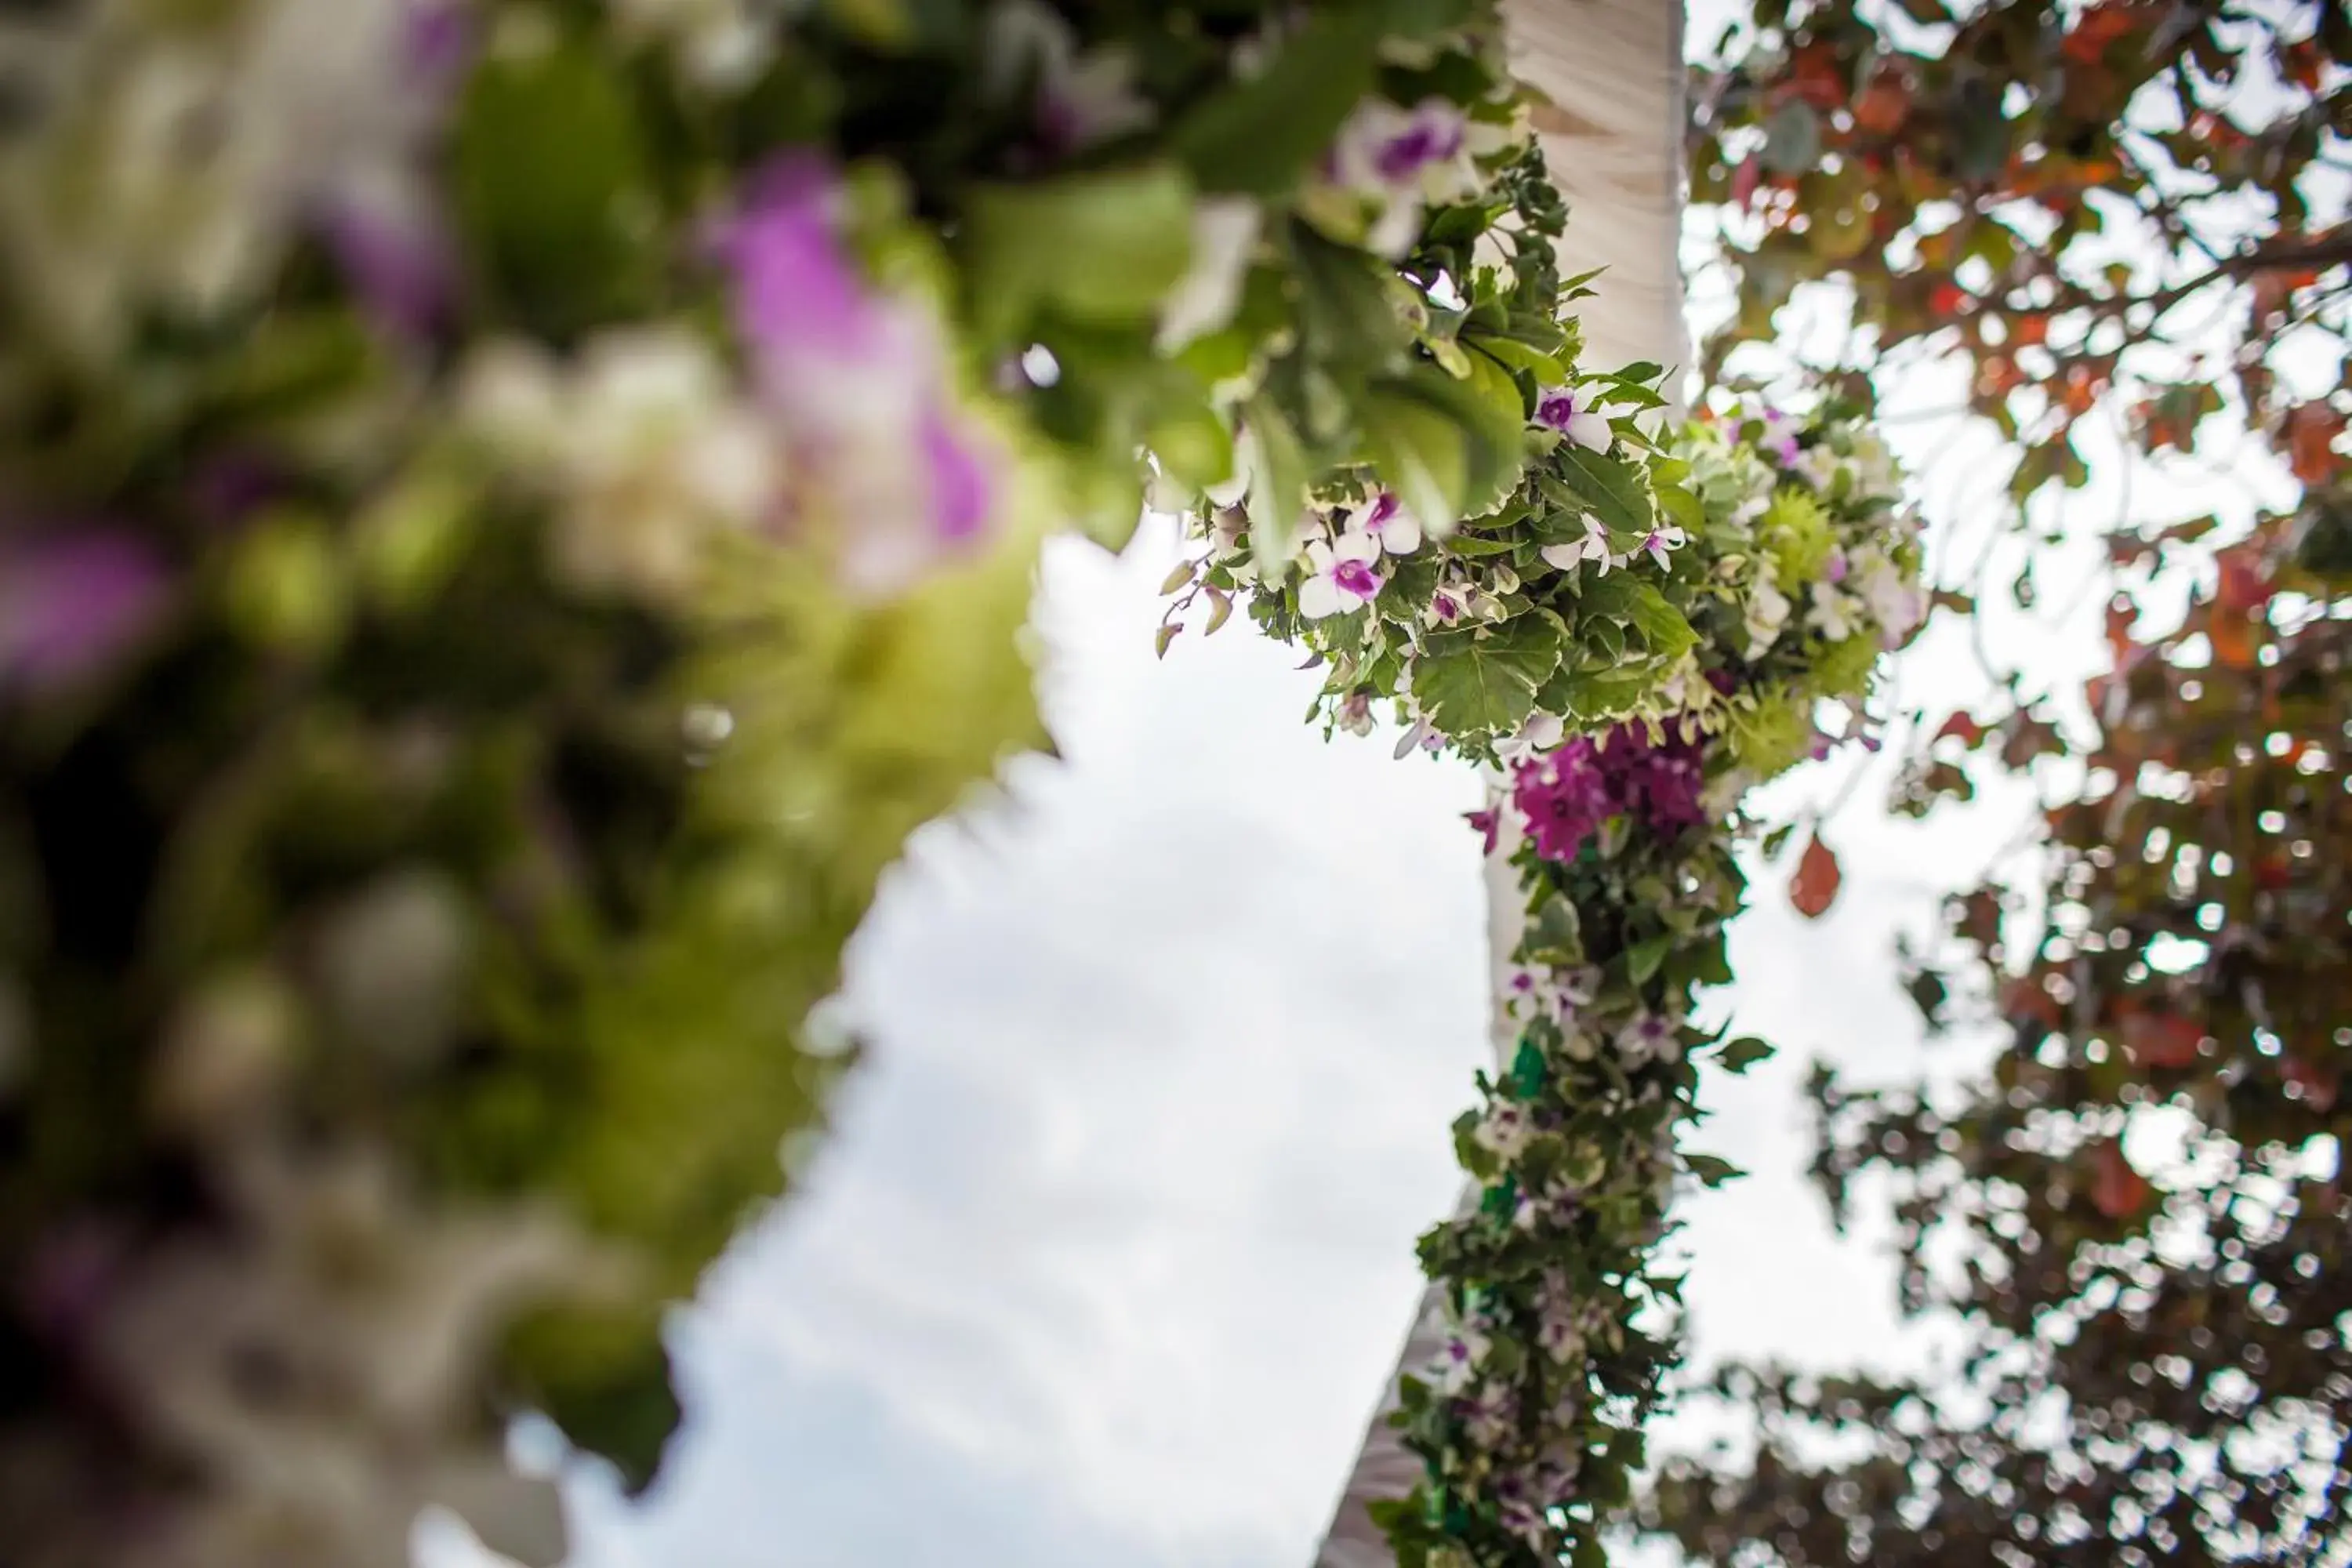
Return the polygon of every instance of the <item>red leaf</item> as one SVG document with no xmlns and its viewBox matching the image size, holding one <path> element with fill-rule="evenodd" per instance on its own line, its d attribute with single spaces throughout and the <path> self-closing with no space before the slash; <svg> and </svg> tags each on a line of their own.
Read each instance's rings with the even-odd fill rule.
<svg viewBox="0 0 2352 1568">
<path fill-rule="evenodd" d="M 1751 154 L 1734 173 L 1729 192 L 1732 201 L 1743 213 L 1750 209 L 1761 177 L 1760 157 Z"/>
<path fill-rule="evenodd" d="M 1836 855 L 1815 834 L 1809 841 L 1790 886 L 1790 900 L 1799 912 L 1810 919 L 1819 919 L 1832 904 L 1842 883 L 1842 871 Z"/>
<path fill-rule="evenodd" d="M 2335 1105 L 2339 1088 L 2339 1075 L 2331 1068 L 2316 1066 L 2298 1057 L 2287 1056 L 2282 1063 L 2282 1074 L 2286 1082 L 2298 1088 L 2303 1100 L 2315 1110 L 2324 1114 Z"/>
<path fill-rule="evenodd" d="M 2053 1029 L 2060 1027 L 2063 1020 L 2063 1009 L 2038 978 L 2029 975 L 2013 978 L 2004 985 L 2000 997 L 2000 1005 L 2003 1016 L 2014 1023 L 2035 1019 Z"/>
<path fill-rule="evenodd" d="M 2216 662 L 2227 669 L 2248 670 L 2253 668 L 2258 659 L 2253 623 L 2245 616 L 2216 612 L 2210 616 L 2205 627 Z"/>
<path fill-rule="evenodd" d="M 2195 1020 L 2178 1015 L 2160 1013 L 2134 1013 L 2123 1020 L 2122 1031 L 2124 1047 L 2131 1061 L 2138 1067 L 2178 1069 L 2193 1066 L 2199 1058 L 2202 1029 Z"/>
<path fill-rule="evenodd" d="M 2222 550 L 2215 558 L 2220 575 L 2215 602 L 2225 610 L 2245 614 L 2259 609 L 2269 602 L 2273 591 L 2263 575 L 2258 553 L 2243 549 Z"/>
<path fill-rule="evenodd" d="M 1980 742 L 1984 733 L 1984 728 L 1971 714 L 1963 711 L 1953 713 L 1945 722 L 1934 738 L 1937 741 L 1951 737 L 1958 737 L 1965 747 L 1973 748 Z"/>
<path fill-rule="evenodd" d="M 2099 1145 L 2093 1154 L 2092 1201 L 2101 1213 L 2112 1219 L 2126 1220 L 2143 1211 L 2150 1196 L 2150 1186 L 2125 1158 L 2118 1143 L 2111 1142 Z"/>
</svg>

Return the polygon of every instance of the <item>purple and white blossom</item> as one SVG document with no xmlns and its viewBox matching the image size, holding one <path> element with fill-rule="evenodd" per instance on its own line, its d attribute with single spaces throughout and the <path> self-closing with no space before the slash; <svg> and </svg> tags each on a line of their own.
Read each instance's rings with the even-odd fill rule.
<svg viewBox="0 0 2352 1568">
<path fill-rule="evenodd" d="M 1637 552 L 1648 553 L 1654 563 L 1663 569 L 1670 565 L 1669 556 L 1672 551 L 1684 545 L 1687 541 L 1687 534 L 1679 527 L 1668 523 L 1652 527 L 1636 548 Z"/>
<path fill-rule="evenodd" d="M 1490 1102 L 1473 1132 L 1473 1141 L 1506 1162 L 1515 1160 L 1533 1135 L 1533 1124 L 1526 1108 L 1511 1101 L 1497 1100 Z"/>
<path fill-rule="evenodd" d="M 1544 1274 L 1538 1291 L 1538 1345 L 1555 1363 L 1566 1363 L 1583 1357 L 1589 1331 L 1595 1321 L 1606 1316 L 1594 1303 L 1578 1303 L 1563 1273 L 1554 1268 Z"/>
<path fill-rule="evenodd" d="M 1811 606 L 1807 615 L 1807 625 L 1829 642 L 1842 641 L 1854 634 L 1867 607 L 1860 596 L 1843 592 L 1829 583 L 1814 583 L 1810 589 Z"/>
<path fill-rule="evenodd" d="M 1513 1227 L 1524 1231 L 1533 1231 L 1540 1223 L 1558 1227 L 1572 1224 L 1580 1212 L 1585 1194 L 1582 1188 L 1571 1183 L 1555 1178 L 1538 1191 L 1522 1190 L 1516 1203 L 1513 1215 Z"/>
<path fill-rule="evenodd" d="M 1596 409 L 1580 406 L 1572 393 L 1564 387 L 1546 391 L 1538 400 L 1536 412 L 1536 423 L 1557 431 L 1577 444 L 1597 452 L 1607 452 L 1614 438 L 1609 420 Z"/>
<path fill-rule="evenodd" d="M 1900 570 L 1892 560 L 1881 555 L 1871 561 L 1859 584 L 1859 595 L 1880 626 L 1883 646 L 1890 650 L 1900 646 L 1926 619 L 1929 603 L 1927 592 Z"/>
<path fill-rule="evenodd" d="M 1583 965 L 1562 969 L 1542 966 L 1512 965 L 1505 981 L 1505 1003 L 1513 1016 L 1524 1022 L 1544 1019 L 1565 1024 L 1591 1001 L 1599 979 L 1596 972 Z"/>
<path fill-rule="evenodd" d="M 1602 576 L 1614 565 L 1623 564 L 1622 560 L 1612 552 L 1608 531 L 1597 516 L 1587 514 L 1583 521 L 1585 531 L 1580 540 L 1545 545 L 1538 551 L 1539 557 L 1548 564 L 1561 572 L 1572 572 L 1587 562 L 1595 563 Z"/>
<path fill-rule="evenodd" d="M 1558 746 L 1565 736 L 1565 723 L 1559 715 L 1537 711 L 1529 716 L 1517 734 L 1498 740 L 1494 748 L 1498 760 L 1508 765 L 1522 762 Z"/>
<path fill-rule="evenodd" d="M 1410 109 L 1374 97 L 1360 103 L 1341 129 L 1329 160 L 1328 174 L 1340 189 L 1375 199 L 1381 206 L 1365 242 L 1379 255 L 1400 258 L 1412 244 L 1426 205 L 1457 200 L 1477 190 L 1478 174 L 1471 155 L 1468 121 L 1459 106 L 1433 97 Z"/>
<path fill-rule="evenodd" d="M 1341 532 L 1334 541 L 1310 541 L 1305 552 L 1307 573 L 1298 587 L 1299 612 L 1308 619 L 1321 619 L 1359 609 L 1371 602 L 1380 591 L 1383 581 L 1375 568 L 1382 554 L 1381 543 L 1370 535 L 1351 530 Z"/>
<path fill-rule="evenodd" d="M 1457 1412 L 1471 1441 L 1480 1447 L 1491 1449 L 1502 1447 L 1511 1437 L 1517 1425 L 1519 1401 L 1517 1389 L 1496 1381 L 1486 1381 L 1457 1403 Z"/>
<path fill-rule="evenodd" d="M 1451 1322 L 1429 1369 L 1432 1383 L 1443 1393 L 1455 1395 L 1469 1385 L 1490 1345 L 1486 1335 L 1467 1323 Z"/>
<path fill-rule="evenodd" d="M 1654 1063 L 1671 1063 L 1679 1060 L 1682 1050 L 1680 1021 L 1665 1015 L 1645 1012 L 1618 1030 L 1614 1041 L 1621 1058 L 1628 1068 L 1638 1068 Z"/>
<path fill-rule="evenodd" d="M 1379 541 L 1383 550 L 1392 555 L 1410 554 L 1419 547 L 1424 536 L 1423 527 L 1419 518 L 1407 508 L 1394 492 L 1381 489 L 1372 500 L 1362 521 L 1362 529 Z"/>
<path fill-rule="evenodd" d="M 1039 146 L 1049 157 L 1059 158 L 1153 124 L 1158 111 L 1136 86 L 1136 61 L 1129 50 L 1113 45 L 1081 50 L 1075 32 L 1061 13 L 1037 0 L 997 0 L 985 25 L 982 72 L 988 95 L 1001 101 L 1024 85 L 1033 86 L 1034 127 Z"/>
</svg>

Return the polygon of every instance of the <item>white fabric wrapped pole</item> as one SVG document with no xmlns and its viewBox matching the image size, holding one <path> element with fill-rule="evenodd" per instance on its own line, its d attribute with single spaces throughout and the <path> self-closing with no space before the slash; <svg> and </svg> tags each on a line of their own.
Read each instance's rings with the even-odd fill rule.
<svg viewBox="0 0 2352 1568">
<path fill-rule="evenodd" d="M 1681 0 L 1505 0 L 1514 72 L 1545 99 L 1533 113 L 1553 179 L 1570 202 L 1569 225 L 1559 250 L 1563 276 L 1606 267 L 1580 311 L 1587 368 L 1611 368 L 1644 360 L 1677 367 L 1688 365 L 1677 255 L 1683 203 L 1684 75 Z M 1317 1558 L 1316 1568 L 1391 1568 L 1393 1557 L 1365 1510 L 1372 1500 L 1404 1497 L 1423 1468 L 1386 1422 L 1395 1402 L 1396 1372 L 1390 1373 Z M 1516 1038 L 1504 1006 L 1504 981 L 1522 924 L 1521 894 L 1505 842 L 1486 863 L 1493 991 L 1492 1039 L 1498 1059 Z M 1436 1303 L 1433 1295 L 1420 1302 L 1397 1371 L 1426 1364 L 1438 1351 Z M 1679 377 L 1664 390 L 1679 404 Z"/>
</svg>

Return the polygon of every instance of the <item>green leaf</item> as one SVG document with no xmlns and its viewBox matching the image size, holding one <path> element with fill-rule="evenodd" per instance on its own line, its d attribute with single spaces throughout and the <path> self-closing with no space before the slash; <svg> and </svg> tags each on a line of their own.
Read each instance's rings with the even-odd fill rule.
<svg viewBox="0 0 2352 1568">
<path fill-rule="evenodd" d="M 1250 401 L 1244 415 L 1256 452 L 1247 493 L 1253 550 L 1261 571 L 1270 582 L 1277 582 L 1287 568 L 1296 548 L 1299 517 L 1305 506 L 1311 477 L 1306 453 L 1289 420 L 1271 399 L 1262 395 Z"/>
<path fill-rule="evenodd" d="M 1643 636 L 1654 656 L 1662 660 L 1676 658 L 1697 645 L 1697 634 L 1682 613 L 1670 604 L 1657 588 L 1647 582 L 1633 582 L 1628 599 L 1628 620 Z"/>
<path fill-rule="evenodd" d="M 1782 103 L 1765 122 L 1767 141 L 1760 155 L 1765 167 L 1779 175 L 1798 175 L 1812 171 L 1822 153 L 1822 126 L 1818 112 L 1801 100 L 1791 99 Z"/>
<path fill-rule="evenodd" d="M 1397 279 L 1394 269 L 1364 251 L 1333 243 L 1303 223 L 1294 222 L 1288 228 L 1290 256 L 1297 281 L 1298 313 L 1310 353 L 1320 362 L 1373 375 L 1400 363 L 1413 341 L 1413 329 L 1401 315 L 1391 287 Z"/>
<path fill-rule="evenodd" d="M 1662 933 L 1627 948 L 1625 955 L 1629 978 L 1637 985 L 1645 983 L 1657 973 L 1674 942 L 1673 933 Z"/>
<path fill-rule="evenodd" d="M 1374 86 L 1380 33 L 1368 17 L 1324 11 L 1291 37 L 1265 69 L 1209 97 L 1178 121 L 1171 132 L 1171 146 L 1204 190 L 1276 197 L 1286 195 L 1329 146 L 1346 118 Z"/>
<path fill-rule="evenodd" d="M 1424 712 L 1442 730 L 1454 734 L 1505 732 L 1521 723 L 1533 710 L 1535 692 L 1560 663 L 1564 638 L 1557 623 L 1544 616 L 1528 616 L 1496 627 L 1431 635 L 1414 671 L 1413 691 Z"/>
<path fill-rule="evenodd" d="M 1377 391 L 1368 394 L 1361 415 L 1366 435 L 1368 458 L 1379 477 L 1431 531 L 1443 534 L 1460 520 L 1468 484 L 1469 447 L 1462 426 L 1420 398 Z"/>
<path fill-rule="evenodd" d="M 1492 357 L 1509 369 L 1528 372 L 1542 385 L 1561 384 L 1567 378 L 1566 369 L 1556 353 L 1544 351 L 1513 338 L 1488 333 L 1473 331 L 1465 333 L 1462 342 Z"/>
<path fill-rule="evenodd" d="M 1679 484 L 1660 485 L 1655 493 L 1660 509 L 1669 520 L 1694 537 L 1706 527 L 1706 517 L 1703 502 Z"/>
<path fill-rule="evenodd" d="M 628 313 L 649 295 L 656 259 L 667 259 L 667 244 L 644 242 L 636 224 L 652 210 L 646 149 L 622 80 L 602 55 L 569 42 L 525 58 L 494 55 L 471 74 L 457 114 L 452 147 L 456 204 L 467 247 L 483 285 L 522 322 L 558 337 L 569 337 L 601 321 Z"/>
<path fill-rule="evenodd" d="M 1377 390 L 1412 396 L 1429 405 L 1455 424 L 1463 438 L 1463 479 L 1453 510 L 1434 517 L 1424 514 L 1424 521 L 1442 530 L 1459 519 L 1482 516 L 1503 505 L 1517 486 L 1526 467 L 1525 406 L 1513 375 L 1486 354 L 1469 357 L 1471 375 L 1458 380 L 1432 365 L 1417 365 L 1409 375 L 1383 379 Z"/>
<path fill-rule="evenodd" d="M 1726 1042 L 1719 1049 L 1715 1058 L 1717 1066 L 1733 1074 L 1743 1074 L 1752 1067 L 1771 1058 L 1775 1053 L 1775 1048 L 1758 1037 L 1745 1036 Z"/>
<path fill-rule="evenodd" d="M 1703 1154 L 1687 1154 L 1683 1157 L 1685 1168 L 1709 1189 L 1718 1188 L 1730 1181 L 1742 1178 L 1747 1173 L 1732 1163 L 1718 1157 Z"/>
<path fill-rule="evenodd" d="M 1654 517 L 1650 492 L 1639 470 L 1624 462 L 1570 442 L 1562 442 L 1554 454 L 1553 472 L 1579 500 L 1596 515 L 1613 535 L 1647 535 Z"/>
<path fill-rule="evenodd" d="M 1661 660 L 1675 658 L 1696 646 L 1697 636 L 1681 612 L 1669 603 L 1657 587 L 1624 570 L 1605 575 L 1586 577 L 1579 585 L 1577 606 L 1580 625 L 1589 617 L 1603 617 L 1629 626 L 1640 633 L 1653 656 Z"/>
<path fill-rule="evenodd" d="M 1192 192 L 1183 171 L 1164 163 L 1139 168 L 1071 175 L 1043 184 L 983 187 L 971 195 L 963 228 L 975 327 L 984 341 L 1002 343 L 1020 338 L 1041 305 L 1075 322 L 1105 326 L 1149 324 L 1190 263 Z"/>
<path fill-rule="evenodd" d="M 1204 401 L 1170 400 L 1147 433 L 1145 442 L 1167 473 L 1197 491 L 1231 479 L 1234 471 L 1233 438 L 1224 423 Z"/>
</svg>

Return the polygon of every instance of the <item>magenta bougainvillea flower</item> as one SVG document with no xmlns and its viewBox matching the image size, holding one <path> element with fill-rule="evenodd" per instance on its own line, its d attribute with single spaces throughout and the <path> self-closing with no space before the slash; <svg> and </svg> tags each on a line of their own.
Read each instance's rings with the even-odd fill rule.
<svg viewBox="0 0 2352 1568">
<path fill-rule="evenodd" d="M 1541 857 L 1561 862 L 1573 860 L 1586 841 L 1610 818 L 1626 815 L 1661 837 L 1670 837 L 1706 820 L 1699 797 L 1705 782 L 1701 744 L 1672 733 L 1654 744 L 1644 725 L 1618 725 L 1597 741 L 1580 736 L 1520 764 L 1514 781 L 1514 799 Z"/>
</svg>

